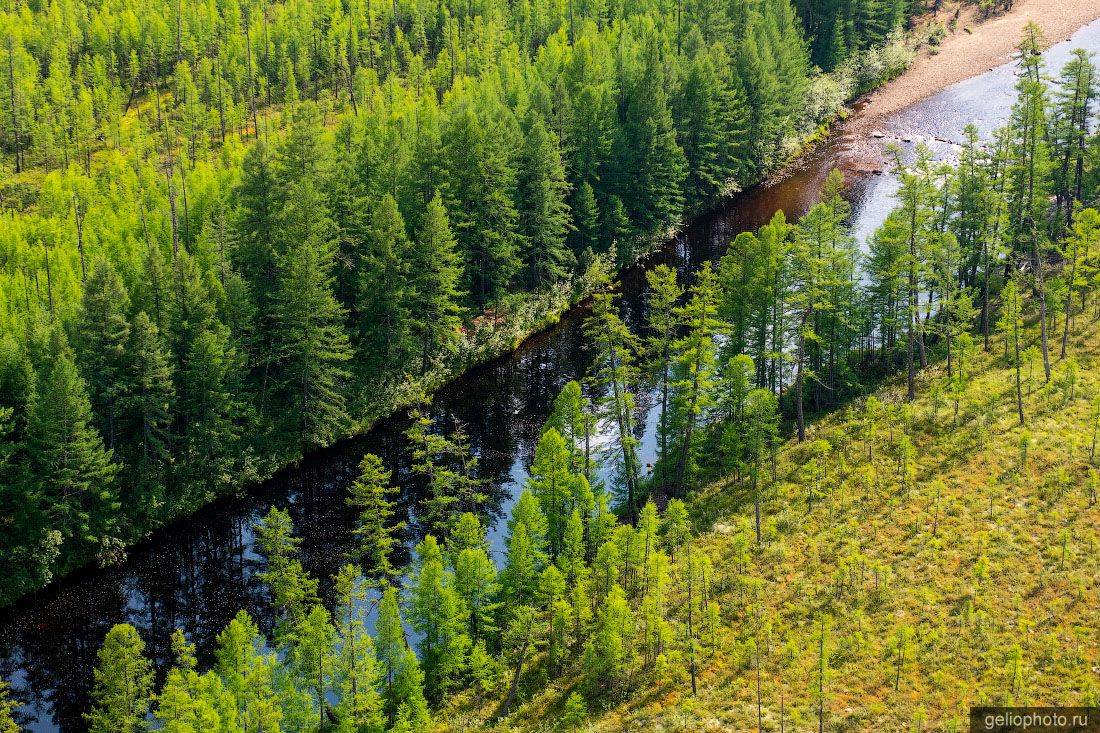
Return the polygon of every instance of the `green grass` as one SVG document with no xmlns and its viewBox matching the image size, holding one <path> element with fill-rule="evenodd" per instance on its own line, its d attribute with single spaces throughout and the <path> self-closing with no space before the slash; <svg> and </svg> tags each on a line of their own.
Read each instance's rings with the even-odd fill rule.
<svg viewBox="0 0 1100 733">
<path fill-rule="evenodd" d="M 722 623 L 716 651 L 706 657 L 697 697 L 693 697 L 680 663 L 660 678 L 637 662 L 625 686 L 611 699 L 590 700 L 588 731 L 686 731 L 756 730 L 756 669 L 749 650 L 760 617 L 762 729 L 779 731 L 781 712 L 786 731 L 817 730 L 818 614 L 829 614 L 825 716 L 828 731 L 966 730 L 968 707 L 977 704 L 1097 704 L 1097 671 L 1100 667 L 1097 524 L 1100 507 L 1090 505 L 1090 398 L 1100 393 L 1100 329 L 1091 323 L 1069 346 L 1079 374 L 1072 398 L 1065 383 L 1066 365 L 1052 340 L 1053 381 L 1043 386 L 1041 362 L 1031 397 L 1026 399 L 1027 426 L 1018 426 L 1013 376 L 999 340 L 974 358 L 974 374 L 955 421 L 949 391 L 938 411 L 930 398 L 932 386 L 945 380 L 945 363 L 935 363 L 920 373 L 920 398 L 904 411 L 905 377 L 888 381 L 874 393 L 893 413 L 881 421 L 874 444 L 875 462 L 868 462 L 861 401 L 813 422 L 806 444 L 788 443 L 779 451 L 777 481 L 766 505 L 765 544 L 757 548 L 751 526 L 752 496 L 732 478 L 703 488 L 691 501 L 691 512 L 708 526 L 695 541 L 711 558 Z M 580 685 L 580 661 L 551 681 L 540 667 L 526 676 L 520 706 L 497 730 L 554 730 L 566 697 Z M 818 438 L 832 444 L 825 497 L 808 509 L 804 467 Z M 493 709 L 475 710 L 466 697 L 440 717 L 442 730 L 464 730 L 484 722 Z M 907 492 L 897 471 L 898 439 L 906 430 L 915 448 L 915 478 Z M 895 639 L 902 625 L 913 631 L 898 680 Z M 1030 435 L 1026 464 L 1021 462 L 1022 435 Z M 753 612 L 750 599 L 758 593 L 762 612 Z"/>
</svg>

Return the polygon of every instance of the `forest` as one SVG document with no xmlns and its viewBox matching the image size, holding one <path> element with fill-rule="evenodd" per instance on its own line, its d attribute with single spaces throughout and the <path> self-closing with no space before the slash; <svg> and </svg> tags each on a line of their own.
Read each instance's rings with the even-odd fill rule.
<svg viewBox="0 0 1100 733">
<path fill-rule="evenodd" d="M 185 634 L 176 632 L 173 669 L 157 685 L 137 630 L 123 623 L 111 630 L 101 648 L 88 724 L 93 731 L 303 730 L 428 731 L 440 729 L 697 730 L 704 725 L 750 730 L 965 729 L 970 704 L 1100 704 L 1093 668 L 1100 653 L 1094 625 L 1099 432 L 1100 136 L 1095 131 L 1097 68 L 1083 50 L 1054 75 L 1042 65 L 1042 32 L 1031 24 L 1019 46 L 1015 104 L 1008 124 L 983 141 L 972 126 L 955 162 L 937 162 L 921 144 L 910 157 L 894 147 L 899 187 L 894 211 L 861 249 L 854 238 L 840 172 L 831 174 L 818 204 L 793 223 L 780 214 L 757 231 L 738 234 L 723 257 L 684 279 L 665 265 L 649 270 L 646 324 L 638 333 L 625 327 L 608 281 L 598 286 L 584 332 L 596 356 L 586 380 L 565 385 L 541 434 L 524 491 L 510 512 L 505 559 L 499 569 L 489 554 L 475 471 L 460 435 L 442 433 L 426 417 L 424 393 L 416 395 L 406 436 L 431 492 L 423 530 L 407 570 L 392 563 L 402 524 L 394 514 L 392 477 L 375 455 L 366 455 L 346 501 L 360 512 L 357 549 L 334 579 L 312 578 L 303 568 L 290 515 L 274 507 L 256 529 L 275 627 L 265 631 L 244 611 L 221 633 L 213 665 L 202 671 Z M 648 470 L 638 460 L 635 393 L 645 383 L 658 394 L 658 460 Z"/>
<path fill-rule="evenodd" d="M 5 0 L 0 6 L 0 326 L 0 551 L 8 570 L 0 579 L 0 606 L 89 563 L 112 564 L 152 530 L 331 444 L 518 342 L 641 254 L 684 219 L 761 178 L 793 155 L 854 96 L 901 72 L 910 58 L 898 35 L 908 12 L 903 0 L 839 0 L 811 19 L 786 0 L 662 2 L 423 0 L 321 2 L 52 2 Z"/>
</svg>

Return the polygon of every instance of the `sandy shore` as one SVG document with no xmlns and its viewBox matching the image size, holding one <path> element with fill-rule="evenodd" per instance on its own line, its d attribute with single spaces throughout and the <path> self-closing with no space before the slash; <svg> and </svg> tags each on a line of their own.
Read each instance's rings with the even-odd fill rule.
<svg viewBox="0 0 1100 733">
<path fill-rule="evenodd" d="M 930 55 L 927 48 L 922 48 L 917 59 L 906 73 L 873 93 L 867 106 L 851 120 L 848 132 L 873 130 L 880 119 L 922 100 L 949 86 L 1011 61 L 1023 29 L 1029 20 L 1042 27 L 1048 44 L 1054 44 L 1068 39 L 1081 27 L 1100 17 L 1100 0 L 1016 0 L 1013 10 L 983 21 L 974 6 L 967 6 L 962 10 L 954 31 L 943 40 L 936 55 Z M 946 25 L 955 15 L 955 7 L 952 3 L 949 10 L 941 10 L 936 20 Z"/>
</svg>

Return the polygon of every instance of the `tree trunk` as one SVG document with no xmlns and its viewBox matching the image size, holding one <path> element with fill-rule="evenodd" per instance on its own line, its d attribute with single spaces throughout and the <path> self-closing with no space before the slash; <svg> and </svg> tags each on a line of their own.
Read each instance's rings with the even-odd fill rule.
<svg viewBox="0 0 1100 733">
<path fill-rule="evenodd" d="M 530 641 L 530 627 L 527 628 L 520 651 L 519 658 L 516 665 L 508 694 L 503 704 L 499 718 L 505 718 L 508 714 L 516 693 L 521 676 L 523 666 Z"/>
</svg>

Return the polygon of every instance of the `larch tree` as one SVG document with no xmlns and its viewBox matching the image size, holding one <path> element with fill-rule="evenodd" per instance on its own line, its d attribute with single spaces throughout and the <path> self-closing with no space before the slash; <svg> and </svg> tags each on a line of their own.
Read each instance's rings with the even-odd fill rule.
<svg viewBox="0 0 1100 733">
<path fill-rule="evenodd" d="M 265 567 L 258 577 L 269 587 L 273 606 L 278 614 L 279 634 L 290 633 L 293 628 L 304 620 L 312 607 L 318 605 L 318 581 L 307 574 L 299 558 L 300 538 L 293 535 L 293 524 L 288 512 L 272 507 L 256 526 L 256 541 L 265 560 Z"/>
<path fill-rule="evenodd" d="M 916 399 L 916 374 L 918 366 L 923 367 L 926 363 L 924 335 L 922 325 L 919 287 L 925 272 L 928 246 L 928 227 L 932 214 L 933 187 L 930 177 L 931 152 L 921 144 L 917 150 L 915 162 L 910 166 L 903 161 L 900 148 L 894 147 L 890 150 L 899 176 L 900 186 L 896 197 L 899 203 L 897 222 L 899 230 L 897 236 L 903 246 L 901 257 L 905 274 L 906 332 L 906 362 L 908 401 Z"/>
<path fill-rule="evenodd" d="M 333 711 L 341 726 L 357 729 L 383 726 L 382 701 L 378 689 L 381 682 L 380 666 L 376 657 L 374 643 L 366 628 L 367 591 L 358 568 L 349 564 L 340 569 L 333 581 L 337 604 L 334 616 L 337 636 L 334 677 L 334 683 L 339 692 L 339 701 Z"/>
<path fill-rule="evenodd" d="M 334 651 L 337 635 L 327 611 L 323 606 L 315 605 L 296 623 L 292 632 L 292 643 L 290 653 L 290 665 L 304 685 L 313 700 L 318 730 L 323 730 L 329 717 L 328 697 L 332 688 L 337 667 Z"/>
<path fill-rule="evenodd" d="M 605 393 L 599 405 L 600 414 L 611 421 L 615 428 L 614 455 L 617 466 L 618 482 L 622 490 L 624 507 L 632 522 L 636 519 L 635 497 L 640 469 L 637 452 L 637 439 L 634 433 L 634 399 L 633 386 L 638 378 L 635 363 L 636 339 L 618 316 L 611 294 L 601 293 L 594 297 L 591 314 L 584 326 L 586 336 L 592 340 L 595 356 L 590 377 Z"/>
<path fill-rule="evenodd" d="M 998 321 L 998 330 L 1005 339 L 1007 352 L 1015 373 L 1017 411 L 1020 425 L 1025 425 L 1022 385 L 1022 345 L 1024 336 L 1023 305 L 1022 297 L 1016 280 L 1012 279 L 1006 285 L 1001 294 L 1002 304 L 1001 315 Z"/>
<path fill-rule="evenodd" d="M 1039 304 L 1040 345 L 1046 382 L 1051 379 L 1048 337 L 1048 288 L 1046 280 L 1050 234 L 1048 216 L 1050 190 L 1049 175 L 1051 167 L 1049 137 L 1047 88 L 1042 78 L 1043 68 L 1041 52 L 1044 41 L 1041 29 L 1029 21 L 1018 49 L 1019 79 L 1017 83 L 1017 97 L 1009 125 L 1012 143 L 1012 164 L 1009 168 L 1009 213 L 1014 253 L 1018 258 L 1030 260 L 1032 285 Z"/>
<path fill-rule="evenodd" d="M 669 483 L 670 464 L 673 453 L 668 443 L 673 437 L 673 427 L 670 423 L 672 409 L 671 400 L 674 377 L 673 369 L 676 353 L 675 348 L 682 321 L 678 308 L 683 291 L 677 281 L 677 272 L 663 263 L 646 273 L 648 287 L 648 325 L 652 334 L 645 343 L 648 366 L 655 376 L 659 399 L 659 410 L 657 428 L 659 454 L 654 473 L 659 487 Z"/>
<path fill-rule="evenodd" d="M 346 502 L 348 506 L 358 510 L 359 517 L 355 532 L 359 540 L 358 555 L 359 563 L 370 577 L 388 578 L 398 574 L 390 556 L 397 542 L 396 535 L 402 531 L 405 522 L 393 522 L 395 502 L 390 498 L 399 492 L 391 483 L 391 472 L 385 469 L 381 459 L 374 454 L 366 453 L 359 463 L 359 474 L 350 487 Z"/>
<path fill-rule="evenodd" d="M 547 536 L 549 553 L 552 561 L 556 559 L 562 548 L 566 524 L 573 506 L 574 486 L 577 478 L 570 468 L 571 460 L 569 447 L 556 429 L 551 427 L 543 432 L 536 447 L 534 462 L 529 470 L 528 487 L 538 500 L 548 525 Z"/>
<path fill-rule="evenodd" d="M 153 690 L 153 672 L 151 663 L 144 655 L 145 647 L 136 629 L 128 624 L 118 624 L 109 631 L 98 653 L 98 663 L 94 672 L 93 707 L 87 718 L 89 729 L 95 733 L 138 733 L 144 729 L 146 715 L 149 709 Z"/>
<path fill-rule="evenodd" d="M 10 697 L 11 688 L 9 684 L 0 678 L 0 733 L 20 733 L 22 729 L 15 721 L 14 714 L 15 710 L 20 707 L 20 703 Z"/>
<path fill-rule="evenodd" d="M 675 365 L 674 403 L 678 433 L 677 462 L 673 485 L 676 495 L 682 495 L 690 473 L 694 471 L 695 432 L 705 413 L 712 403 L 716 368 L 716 337 L 723 329 L 722 323 L 716 318 L 719 295 L 718 279 L 713 267 L 708 261 L 699 270 L 696 283 L 688 289 L 688 301 L 676 311 L 687 332 L 674 344 L 677 353 Z"/>
<path fill-rule="evenodd" d="M 1065 310 L 1061 349 L 1061 358 L 1066 358 L 1071 327 L 1078 294 L 1088 286 L 1096 269 L 1097 256 L 1100 249 L 1100 212 L 1091 208 L 1076 211 L 1073 216 L 1073 225 L 1061 248 L 1060 252 L 1064 260 L 1064 276 L 1066 283 Z M 1084 307 L 1084 296 L 1080 307 Z"/>
<path fill-rule="evenodd" d="M 462 598 L 455 588 L 453 574 L 446 569 L 441 548 L 433 535 L 428 535 L 417 547 L 409 600 L 409 620 L 419 637 L 418 645 L 427 693 L 437 703 L 458 678 L 471 640 L 465 633 L 465 611 Z"/>
<path fill-rule="evenodd" d="M 379 606 L 379 614 L 375 626 L 375 640 L 377 656 L 382 670 L 382 693 L 385 713 L 391 725 L 396 717 L 400 703 L 399 692 L 396 688 L 398 677 L 406 661 L 408 648 L 401 618 L 398 591 L 393 585 L 386 585 Z"/>
<path fill-rule="evenodd" d="M 284 717 L 275 688 L 275 655 L 267 652 L 264 641 L 255 622 L 243 609 L 217 637 L 216 661 L 215 669 L 224 682 L 226 689 L 233 699 L 236 710 L 237 725 L 246 730 L 276 730 Z"/>
</svg>

